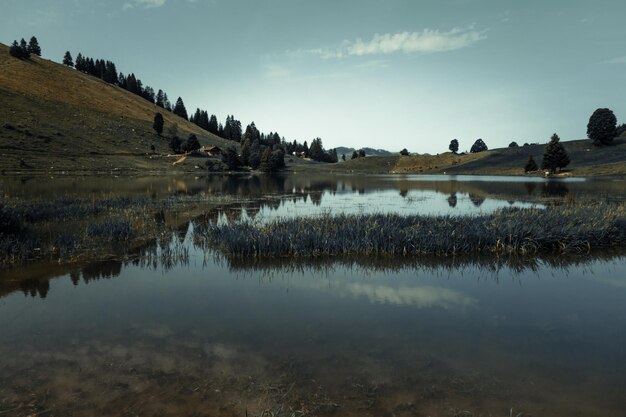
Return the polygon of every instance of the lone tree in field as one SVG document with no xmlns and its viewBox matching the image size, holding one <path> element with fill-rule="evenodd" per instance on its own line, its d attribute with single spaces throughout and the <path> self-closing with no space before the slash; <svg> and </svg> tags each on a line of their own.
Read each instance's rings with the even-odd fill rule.
<svg viewBox="0 0 626 417">
<path fill-rule="evenodd" d="M 607 108 L 598 108 L 592 115 L 589 120 L 587 127 L 587 137 L 593 141 L 594 145 L 598 146 L 602 144 L 610 144 L 612 141 L 616 134 L 616 125 L 617 121 L 613 112 Z"/>
<path fill-rule="evenodd" d="M 539 168 L 537 164 L 531 155 L 528 160 L 524 167 L 524 171 L 525 173 L 537 171 Z"/>
<path fill-rule="evenodd" d="M 63 59 L 63 64 L 70 67 L 74 67 L 74 64 L 73 59 L 70 52 L 68 51 L 66 51 L 66 52 Z"/>
<path fill-rule="evenodd" d="M 154 117 L 153 127 L 156 132 L 159 136 L 161 136 L 164 126 L 164 120 L 162 114 L 157 112 Z"/>
<path fill-rule="evenodd" d="M 551 173 L 555 173 L 557 169 L 565 168 L 570 162 L 570 160 L 565 149 L 561 143 L 559 137 L 556 133 L 552 135 L 550 143 L 546 147 L 541 166 L 542 169 L 547 169 Z"/>
<path fill-rule="evenodd" d="M 185 106 L 181 97 L 180 96 L 177 100 L 173 109 L 173 113 L 187 120 L 189 119 Z"/>
<path fill-rule="evenodd" d="M 409 155 L 409 151 L 405 148 L 404 148 L 400 151 L 400 155 L 404 156 L 408 156 Z"/>
<path fill-rule="evenodd" d="M 28 52 L 35 55 L 40 56 L 41 56 L 41 49 L 35 36 L 32 36 L 27 47 Z"/>
<path fill-rule="evenodd" d="M 486 151 L 489 149 L 482 139 L 477 139 L 472 146 L 470 150 L 471 153 L 476 153 Z"/>
<path fill-rule="evenodd" d="M 459 147 L 459 143 L 457 139 L 452 139 L 449 145 L 449 150 L 455 154 L 458 152 Z"/>
</svg>

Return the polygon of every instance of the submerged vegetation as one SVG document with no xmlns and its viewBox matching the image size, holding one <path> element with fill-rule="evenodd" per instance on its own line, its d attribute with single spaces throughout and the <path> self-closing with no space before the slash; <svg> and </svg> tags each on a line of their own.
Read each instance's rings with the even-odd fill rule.
<svg viewBox="0 0 626 417">
<path fill-rule="evenodd" d="M 240 222 L 231 224 L 209 224 L 196 226 L 197 239 L 214 246 L 229 256 L 239 257 L 260 256 L 293 256 L 297 257 L 351 255 L 446 255 L 480 253 L 509 254 L 539 254 L 545 252 L 583 252 L 597 247 L 618 246 L 626 243 L 626 205 L 602 205 L 591 206 L 568 206 L 524 209 L 512 208 L 499 210 L 492 214 L 466 217 L 450 216 L 404 216 L 393 214 L 355 215 L 324 215 L 319 217 L 279 220 L 269 223 Z"/>
</svg>

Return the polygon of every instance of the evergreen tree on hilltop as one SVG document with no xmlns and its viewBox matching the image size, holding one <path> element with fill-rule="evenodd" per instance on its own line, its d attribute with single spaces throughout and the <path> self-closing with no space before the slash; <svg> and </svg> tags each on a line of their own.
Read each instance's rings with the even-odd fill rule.
<svg viewBox="0 0 626 417">
<path fill-rule="evenodd" d="M 74 63 L 71 55 L 69 51 L 66 51 L 66 52 L 63 59 L 63 64 L 70 67 L 74 67 Z"/>
<path fill-rule="evenodd" d="M 511 148 L 515 148 L 519 147 L 519 146 L 516 141 L 512 141 L 509 145 L 508 147 Z"/>
<path fill-rule="evenodd" d="M 172 109 L 171 102 L 170 102 L 166 93 L 164 93 L 163 104 L 164 102 L 164 108 L 169 111 L 172 112 Z"/>
<path fill-rule="evenodd" d="M 41 49 L 35 36 L 32 36 L 29 43 L 27 47 L 28 52 L 35 55 L 40 56 L 41 56 Z"/>
<path fill-rule="evenodd" d="M 482 139 L 477 139 L 473 145 L 472 146 L 470 150 L 471 153 L 476 153 L 486 151 L 489 149 Z"/>
<path fill-rule="evenodd" d="M 21 59 L 27 59 L 30 57 L 25 40 L 22 38 L 19 44 L 15 39 L 14 41 L 10 47 L 9 50 L 10 55 L 16 58 Z"/>
<path fill-rule="evenodd" d="M 75 65 L 75 69 L 79 71 L 84 72 L 85 70 L 85 64 L 83 55 L 79 52 L 76 58 Z"/>
<path fill-rule="evenodd" d="M 162 133 L 164 125 L 164 120 L 162 114 L 157 112 L 155 115 L 153 125 L 154 130 L 155 130 L 160 137 Z"/>
<path fill-rule="evenodd" d="M 587 137 L 593 141 L 594 145 L 598 146 L 602 144 L 610 144 L 616 135 L 616 125 L 617 121 L 613 112 L 607 108 L 598 108 L 592 115 L 589 120 L 587 127 Z"/>
<path fill-rule="evenodd" d="M 173 110 L 173 113 L 187 120 L 189 119 L 187 112 L 182 99 L 180 96 L 177 100 Z"/>
<path fill-rule="evenodd" d="M 9 51 L 10 55 L 16 58 L 21 59 L 23 58 L 23 55 L 22 50 L 16 40 L 15 39 L 9 49 Z"/>
<path fill-rule="evenodd" d="M 452 139 L 449 146 L 449 150 L 455 154 L 458 152 L 459 147 L 459 143 L 457 139 Z"/>
<path fill-rule="evenodd" d="M 22 57 L 26 59 L 30 58 L 30 53 L 28 49 L 28 46 L 25 40 L 22 38 L 20 42 L 20 48 L 22 52 Z"/>
<path fill-rule="evenodd" d="M 156 102 L 155 104 L 159 107 L 163 108 L 165 107 L 164 100 L 164 94 L 163 90 L 159 89 L 156 95 Z"/>
<path fill-rule="evenodd" d="M 569 156 L 560 141 L 559 137 L 556 133 L 552 135 L 550 143 L 546 147 L 541 166 L 542 169 L 548 169 L 551 173 L 555 173 L 557 169 L 565 168 L 570 162 Z"/>
<path fill-rule="evenodd" d="M 217 135 L 218 133 L 219 126 L 218 123 L 217 118 L 215 115 L 211 115 L 210 118 L 209 122 L 209 126 L 208 130 L 209 132 Z"/>
</svg>

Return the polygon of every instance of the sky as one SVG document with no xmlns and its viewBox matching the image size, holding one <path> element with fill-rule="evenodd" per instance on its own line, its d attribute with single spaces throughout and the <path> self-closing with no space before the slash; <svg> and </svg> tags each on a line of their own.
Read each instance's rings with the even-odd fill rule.
<svg viewBox="0 0 626 417">
<path fill-rule="evenodd" d="M 507 146 L 511 141 L 546 143 L 555 131 L 564 140 L 585 139 L 588 118 L 597 107 L 613 109 L 620 124 L 626 121 L 626 0 L 0 0 L 0 42 L 9 44 L 15 39 L 37 35 L 44 57 L 60 62 L 65 51 L 114 61 L 119 71 L 136 74 L 146 84 L 166 92 L 173 103 L 180 95 L 190 113 L 198 107 L 216 115 L 221 122 L 231 113 L 245 126 L 253 121 L 262 132 L 277 131 L 289 140 L 308 141 L 320 136 L 326 149 L 340 146 L 384 148 L 396 152 L 403 148 L 420 153 L 445 153 L 452 138 L 460 141 L 460 151 L 468 150 L 477 138 L 482 138 L 490 148 Z"/>
</svg>

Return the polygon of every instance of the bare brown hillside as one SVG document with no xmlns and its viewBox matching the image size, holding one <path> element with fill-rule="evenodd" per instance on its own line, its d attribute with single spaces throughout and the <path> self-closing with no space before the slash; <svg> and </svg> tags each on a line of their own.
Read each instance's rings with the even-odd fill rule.
<svg viewBox="0 0 626 417">
<path fill-rule="evenodd" d="M 167 111 L 125 90 L 57 63 L 34 56 L 29 60 L 19 60 L 10 56 L 5 45 L 0 44 L 0 169 L 5 172 L 23 172 L 96 171 L 173 170 L 172 159 L 165 157 L 169 152 L 167 139 L 157 136 L 152 128 L 153 115 L 158 111 L 164 115 L 166 132 L 176 124 L 180 138 L 184 139 L 191 133 L 196 134 L 202 143 L 223 146 L 232 144 Z M 176 170 L 195 169 L 196 162 L 191 161 Z M 151 146 L 155 146 L 155 152 L 151 152 Z"/>
</svg>

